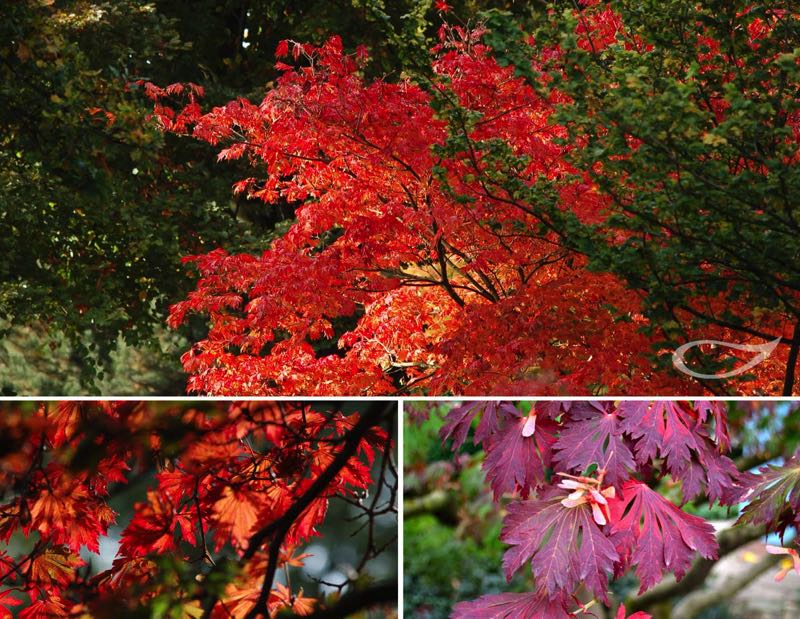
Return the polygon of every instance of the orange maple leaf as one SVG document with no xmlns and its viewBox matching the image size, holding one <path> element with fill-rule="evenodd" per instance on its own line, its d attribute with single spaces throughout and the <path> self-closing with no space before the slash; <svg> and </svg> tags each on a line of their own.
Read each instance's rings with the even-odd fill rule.
<svg viewBox="0 0 800 619">
<path fill-rule="evenodd" d="M 65 546 L 49 548 L 40 554 L 31 562 L 30 575 L 30 581 L 45 588 L 49 588 L 54 586 L 65 587 L 72 581 L 75 575 L 75 569 L 85 564 L 79 556 L 75 555 Z"/>
<path fill-rule="evenodd" d="M 227 485 L 223 491 L 222 496 L 214 505 L 213 511 L 216 518 L 217 529 L 220 533 L 229 534 L 232 542 L 236 548 L 246 548 L 255 524 L 258 520 L 257 498 L 254 494 L 245 490 L 235 490 Z M 225 541 L 218 539 L 218 543 Z"/>
</svg>

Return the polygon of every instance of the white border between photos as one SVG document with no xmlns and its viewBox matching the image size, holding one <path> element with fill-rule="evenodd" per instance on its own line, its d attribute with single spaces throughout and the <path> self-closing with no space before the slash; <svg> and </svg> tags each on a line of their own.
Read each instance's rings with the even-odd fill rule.
<svg viewBox="0 0 800 619">
<path fill-rule="evenodd" d="M 398 525 L 397 540 L 398 546 L 397 550 L 398 564 L 397 568 L 398 590 L 397 614 L 400 619 L 404 616 L 404 566 L 405 562 L 404 543 L 404 498 L 405 494 L 404 440 L 404 428 L 405 422 L 404 415 L 405 399 L 400 399 L 398 403 L 398 431 L 396 444 L 398 483 L 398 506 L 397 521 Z"/>
</svg>

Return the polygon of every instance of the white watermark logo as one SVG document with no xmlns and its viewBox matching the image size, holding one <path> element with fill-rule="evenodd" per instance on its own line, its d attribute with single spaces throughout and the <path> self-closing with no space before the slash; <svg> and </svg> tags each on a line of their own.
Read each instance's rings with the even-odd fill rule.
<svg viewBox="0 0 800 619">
<path fill-rule="evenodd" d="M 697 340 L 686 343 L 677 348 L 673 353 L 672 360 L 674 367 L 680 371 L 695 378 L 718 380 L 732 377 L 746 372 L 768 358 L 783 339 L 779 337 L 763 344 L 739 344 L 715 340 Z M 717 374 L 708 374 L 696 372 L 687 366 L 685 360 L 685 355 L 690 349 L 702 345 L 720 346 L 742 351 L 758 353 L 750 361 L 733 370 Z"/>
</svg>

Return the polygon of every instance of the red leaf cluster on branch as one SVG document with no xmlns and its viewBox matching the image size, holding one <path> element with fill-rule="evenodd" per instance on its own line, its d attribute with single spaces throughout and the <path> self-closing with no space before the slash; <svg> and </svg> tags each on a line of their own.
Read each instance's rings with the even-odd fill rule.
<svg viewBox="0 0 800 619">
<path fill-rule="evenodd" d="M 380 425 L 390 420 L 383 413 L 347 414 L 301 403 L 243 402 L 190 406 L 137 402 L 68 402 L 43 404 L 34 409 L 6 407 L 0 419 L 0 539 L 6 546 L 17 532 L 27 537 L 29 552 L 20 558 L 0 549 L 0 585 L 4 588 L 0 611 L 21 602 L 20 593 L 30 601 L 20 616 L 25 619 L 74 615 L 121 603 L 131 608 L 154 603 L 162 595 L 185 616 L 244 617 L 254 612 L 273 615 L 285 607 L 304 615 L 314 610 L 315 601 L 283 584 L 264 579 L 268 563 L 278 568 L 303 565 L 302 544 L 317 533 L 333 497 L 356 501 L 374 483 L 372 465 L 377 453 L 389 451 L 392 443 Z M 122 485 L 139 478 L 153 480 L 144 501 L 136 503 L 132 520 L 124 528 L 113 568 L 92 576 L 79 553 L 84 549 L 97 553 L 100 540 L 118 519 L 109 502 Z M 196 578 L 181 580 L 180 564 L 195 566 Z M 264 546 L 275 543 L 275 556 Z"/>
<path fill-rule="evenodd" d="M 573 617 L 583 605 L 578 600 L 579 591 L 590 592 L 595 601 L 609 604 L 608 583 L 633 569 L 640 582 L 640 594 L 659 582 L 668 571 L 680 580 L 698 555 L 710 559 L 717 558 L 717 541 L 711 524 L 684 511 L 655 489 L 664 479 L 680 487 L 684 503 L 701 496 L 711 504 L 736 505 L 748 501 L 739 521 L 767 525 L 767 530 L 783 533 L 787 527 L 800 524 L 800 470 L 795 456 L 782 467 L 766 467 L 760 475 L 739 471 L 726 453 L 730 447 L 726 403 L 705 401 L 537 402 L 526 415 L 510 402 L 468 402 L 449 410 L 440 432 L 443 441 L 452 441 L 453 450 L 460 448 L 474 426 L 474 442 L 486 451 L 483 467 L 497 502 L 508 496 L 515 497 L 507 508 L 501 538 L 509 547 L 502 562 L 507 579 L 529 563 L 537 588 L 536 593 L 491 595 L 455 606 L 454 618 Z"/>
<path fill-rule="evenodd" d="M 235 190 L 271 204 L 285 202 L 296 206 L 297 222 L 261 256 L 229 255 L 222 250 L 190 258 L 202 275 L 197 291 L 171 309 L 170 324 L 178 326 L 190 311 L 209 314 L 211 333 L 182 358 L 193 391 L 224 394 L 390 393 L 419 383 L 432 392 L 488 392 L 509 387 L 508 375 L 517 389 L 584 389 L 592 379 L 621 385 L 617 367 L 588 362 L 615 337 L 632 342 L 632 349 L 647 350 L 646 340 L 637 334 L 636 299 L 623 294 L 619 283 L 606 276 L 587 277 L 554 242 L 523 231 L 536 225 L 534 218 L 480 182 L 463 182 L 486 166 L 479 161 L 435 154 L 434 147 L 444 146 L 454 130 L 435 115 L 433 95 L 412 81 L 367 83 L 359 74 L 359 58 L 345 55 L 337 38 L 320 47 L 293 45 L 308 65 L 286 71 L 259 106 L 240 99 L 201 115 L 192 104 L 176 114 L 162 102 L 170 93 L 152 89 L 158 118 L 167 130 L 184 131 L 188 113 L 194 136 L 213 144 L 227 143 L 219 159 L 247 157 L 267 175 L 237 183 Z M 470 140 L 507 139 L 515 152 L 531 161 L 519 174 L 526 179 L 563 174 L 565 166 L 553 141 L 560 131 L 547 123 L 551 107 L 508 68 L 498 66 L 486 47 L 469 40 L 442 46 L 434 66 L 437 75 L 433 89 L 484 118 L 468 133 Z M 591 217 L 603 204 L 589 186 L 575 186 L 563 195 L 568 206 Z M 633 322 L 615 323 L 611 298 L 633 316 Z M 319 354 L 315 346 L 334 337 L 333 353 Z M 335 320 L 355 318 L 355 327 L 337 332 Z M 543 344 L 554 339 L 564 343 L 554 350 Z M 453 190 L 470 197 L 468 202 L 454 198 Z M 591 335 L 580 324 L 594 323 Z"/>
</svg>

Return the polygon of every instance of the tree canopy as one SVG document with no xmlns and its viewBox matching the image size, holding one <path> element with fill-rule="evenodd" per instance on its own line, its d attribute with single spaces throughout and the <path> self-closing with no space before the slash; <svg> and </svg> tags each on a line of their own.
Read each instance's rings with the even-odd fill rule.
<svg viewBox="0 0 800 619">
<path fill-rule="evenodd" d="M 230 185 L 243 173 L 234 166 L 214 166 L 200 146 L 162 134 L 147 118 L 152 109 L 134 82 L 141 78 L 163 83 L 178 79 L 203 82 L 209 102 L 258 93 L 278 74 L 273 65 L 277 41 L 287 37 L 322 42 L 332 31 L 342 34 L 351 46 L 366 42 L 375 53 L 375 71 L 399 74 L 427 45 L 436 11 L 429 2 L 361 0 L 298 2 L 292 0 L 172 2 L 58 0 L 25 0 L 2 4 L 0 30 L 6 43 L 0 52 L 0 187 L 0 328 L 4 337 L 29 340 L 26 372 L 36 372 L 38 340 L 53 344 L 52 356 L 61 354 L 81 378 L 81 389 L 102 389 L 107 383 L 97 369 L 115 372 L 108 360 L 120 337 L 130 346 L 140 346 L 161 337 L 168 306 L 190 291 L 191 281 L 180 261 L 183 256 L 224 246 L 231 251 L 253 251 L 270 240 L 294 211 L 289 207 L 267 211 L 230 195 Z M 3 388 L 14 393 L 31 387 L 13 372 L 3 376 Z M 205 333 L 202 323 L 183 333 L 197 339 Z M 174 380 L 152 386 L 156 393 L 173 389 Z M 164 373 L 174 375 L 180 366 L 174 356 Z M 58 380 L 44 375 L 39 386 Z"/>
</svg>

